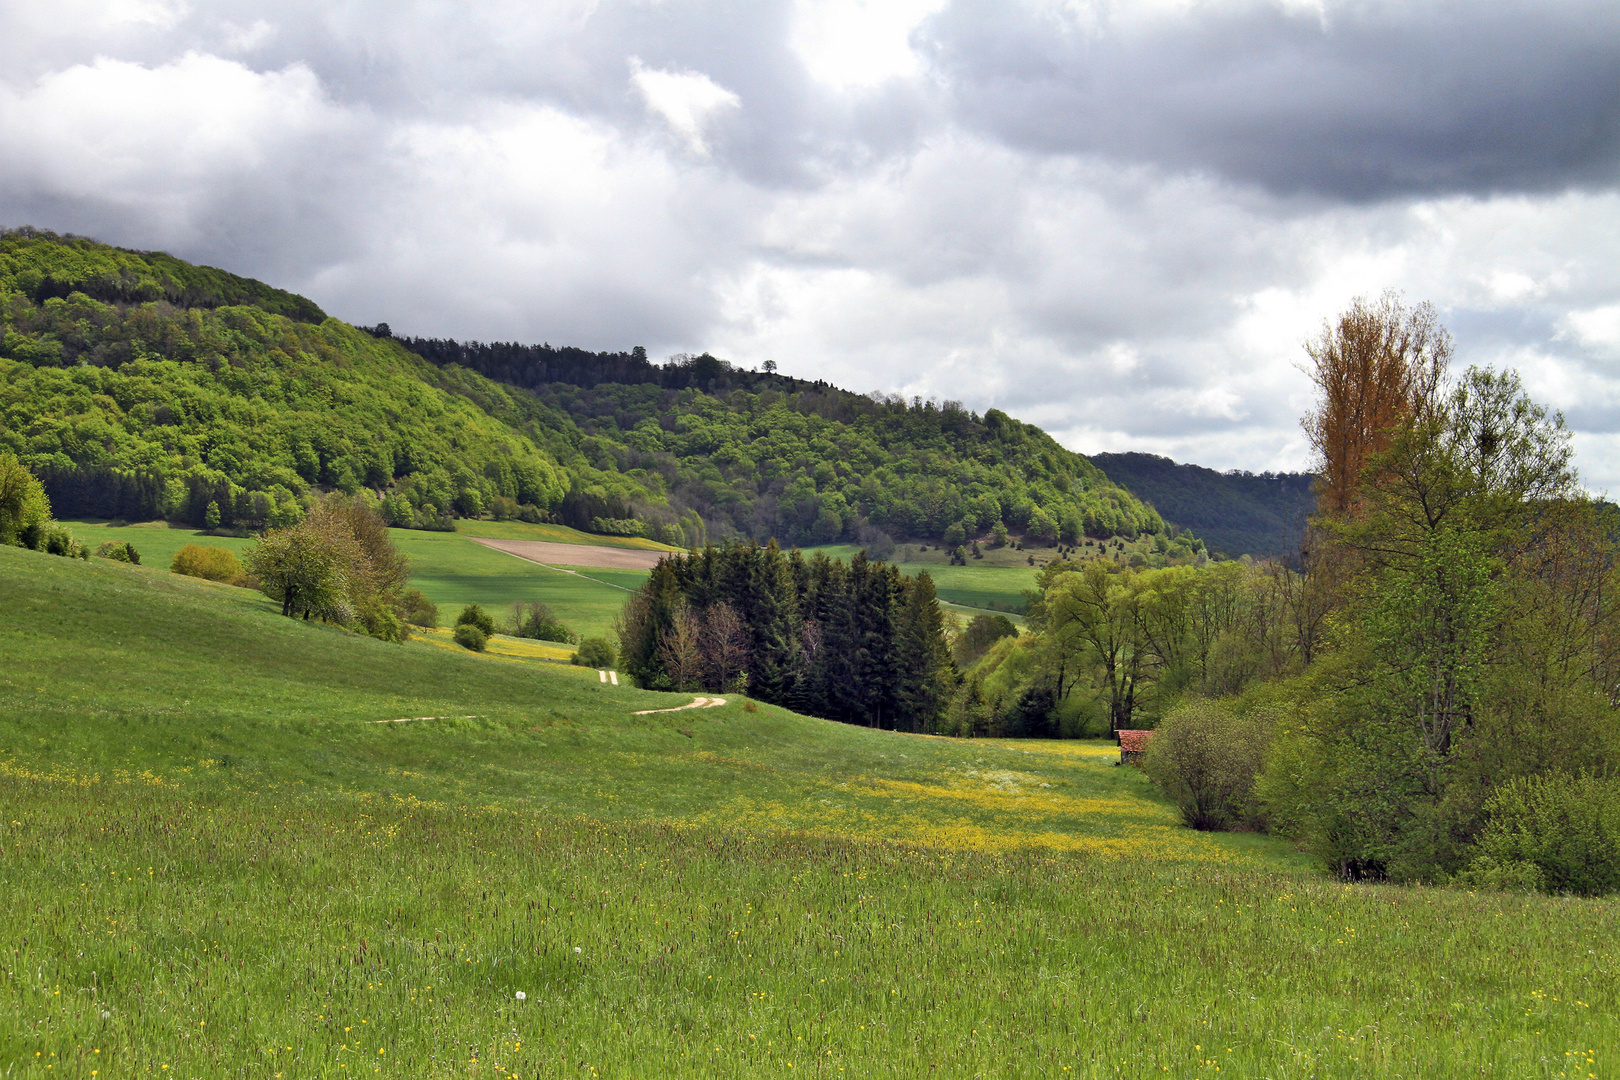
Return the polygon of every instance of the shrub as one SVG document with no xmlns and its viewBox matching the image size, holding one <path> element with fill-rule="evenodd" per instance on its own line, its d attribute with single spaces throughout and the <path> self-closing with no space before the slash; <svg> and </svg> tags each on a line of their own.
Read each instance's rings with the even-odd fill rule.
<svg viewBox="0 0 1620 1080">
<path fill-rule="evenodd" d="M 402 642 L 410 637 L 408 624 L 381 596 L 365 596 L 355 609 L 354 615 L 368 635 L 389 642 Z"/>
<path fill-rule="evenodd" d="M 458 623 L 454 630 L 453 635 L 455 642 L 472 651 L 481 652 L 485 650 L 487 643 L 487 636 L 477 624 L 469 623 Z"/>
<path fill-rule="evenodd" d="M 1260 711 L 1239 717 L 1215 702 L 1199 701 L 1176 707 L 1161 721 L 1148 745 L 1143 764 L 1148 776 L 1175 801 L 1186 823 L 1193 828 L 1203 830 L 1237 830 L 1262 827 L 1262 819 L 1254 795 L 1255 782 L 1262 768 L 1271 729 L 1271 716 Z"/>
<path fill-rule="evenodd" d="M 485 638 L 496 633 L 494 619 L 478 604 L 474 603 L 465 607 L 456 619 L 455 624 L 457 628 L 467 625 L 474 626 L 481 631 Z"/>
<path fill-rule="evenodd" d="M 429 628 L 436 628 L 439 624 L 438 609 L 419 589 L 409 589 L 402 595 L 400 603 L 400 613 L 408 624 Z"/>
<path fill-rule="evenodd" d="M 95 555 L 99 557 L 138 565 L 140 561 L 139 554 L 133 545 L 125 541 L 108 540 L 96 547 Z"/>
<path fill-rule="evenodd" d="M 584 638 L 580 643 L 573 662 L 579 665 L 600 669 L 613 667 L 616 658 L 614 646 L 609 640 L 599 637 Z"/>
<path fill-rule="evenodd" d="M 579 640 L 577 635 L 557 619 L 546 605 L 538 602 L 526 604 L 519 602 L 513 607 L 512 633 L 516 636 L 532 639 L 571 644 Z"/>
<path fill-rule="evenodd" d="M 77 541 L 66 528 L 53 521 L 46 520 L 33 523 L 22 529 L 19 538 L 22 547 L 59 556 L 88 560 L 90 556 L 89 549 Z"/>
<path fill-rule="evenodd" d="M 1556 774 L 1515 779 L 1500 786 L 1486 802 L 1487 823 L 1475 843 L 1476 854 L 1458 882 L 1482 887 L 1532 889 L 1551 893 L 1593 896 L 1620 891 L 1620 781 Z"/>
<path fill-rule="evenodd" d="M 243 566 L 235 555 L 227 548 L 188 544 L 180 549 L 172 559 L 170 569 L 174 573 L 219 582 L 233 583 L 245 577 Z"/>
</svg>

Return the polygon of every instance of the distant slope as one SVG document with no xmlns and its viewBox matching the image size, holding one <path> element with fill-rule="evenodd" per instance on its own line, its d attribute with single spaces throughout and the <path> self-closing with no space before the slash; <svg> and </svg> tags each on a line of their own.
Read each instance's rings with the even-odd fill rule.
<svg viewBox="0 0 1620 1080">
<path fill-rule="evenodd" d="M 1155 507 L 1168 523 L 1195 531 L 1212 551 L 1235 557 L 1244 554 L 1260 556 L 1285 554 L 1297 548 L 1305 520 L 1315 507 L 1310 473 L 1224 473 L 1191 464 L 1179 464 L 1166 457 L 1142 453 L 1094 454 L 1090 460 L 1112 479 Z"/>
</svg>

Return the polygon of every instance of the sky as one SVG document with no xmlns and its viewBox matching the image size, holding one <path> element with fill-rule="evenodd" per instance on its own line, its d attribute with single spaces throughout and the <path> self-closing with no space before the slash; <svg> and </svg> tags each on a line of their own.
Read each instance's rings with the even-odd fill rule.
<svg viewBox="0 0 1620 1080">
<path fill-rule="evenodd" d="M 1432 302 L 1455 338 L 1457 364 L 1517 368 L 1533 396 L 1567 415 L 1583 480 L 1595 492 L 1620 487 L 1620 4 L 1308 0 L 884 0 L 543 2 L 0 0 L 0 226 L 32 225 L 212 264 L 308 295 L 334 316 L 404 334 L 713 355 L 847 387 L 1001 408 L 1086 453 L 1140 449 L 1222 469 L 1302 469 L 1310 459 L 1297 421 L 1313 397 L 1302 344 L 1358 295 Z"/>
</svg>

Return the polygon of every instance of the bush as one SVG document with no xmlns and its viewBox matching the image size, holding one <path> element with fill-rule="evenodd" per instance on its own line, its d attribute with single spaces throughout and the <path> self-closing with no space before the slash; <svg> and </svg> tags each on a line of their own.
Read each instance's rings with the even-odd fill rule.
<svg viewBox="0 0 1620 1080">
<path fill-rule="evenodd" d="M 612 668 L 616 659 L 614 646 L 609 640 L 599 637 L 582 639 L 573 659 L 574 664 L 600 669 Z"/>
<path fill-rule="evenodd" d="M 409 589 L 402 595 L 400 603 L 400 613 L 406 622 L 413 625 L 429 628 L 436 628 L 439 624 L 438 609 L 419 589 Z"/>
<path fill-rule="evenodd" d="M 493 618 L 477 603 L 466 606 L 458 616 L 455 622 L 456 627 L 471 625 L 480 630 L 486 639 L 496 632 Z"/>
<path fill-rule="evenodd" d="M 408 639 L 410 635 L 408 625 L 400 615 L 381 596 L 365 596 L 355 607 L 354 616 L 368 635 L 389 642 L 397 643 Z"/>
<path fill-rule="evenodd" d="M 557 619 L 546 605 L 538 602 L 526 604 L 519 602 L 513 608 L 512 632 L 514 636 L 560 643 L 573 644 L 579 640 L 577 635 Z"/>
<path fill-rule="evenodd" d="M 22 547 L 59 556 L 88 560 L 90 556 L 89 549 L 77 541 L 66 528 L 53 521 L 48 520 L 34 523 L 22 529 L 19 539 Z"/>
<path fill-rule="evenodd" d="M 1620 781 L 1558 774 L 1514 779 L 1500 786 L 1486 803 L 1487 823 L 1475 843 L 1476 855 L 1458 880 L 1479 887 L 1540 890 L 1547 893 L 1593 896 L 1620 891 Z"/>
<path fill-rule="evenodd" d="M 1260 829 L 1264 823 L 1254 796 L 1254 784 L 1262 769 L 1272 726 L 1270 716 L 1260 711 L 1239 717 L 1215 702 L 1199 701 L 1177 707 L 1161 721 L 1148 744 L 1143 763 L 1147 775 L 1176 802 L 1187 826 L 1202 830 Z"/>
<path fill-rule="evenodd" d="M 174 573 L 219 582 L 234 583 L 245 578 L 244 569 L 234 553 L 226 548 L 189 544 L 180 549 L 172 559 L 170 569 Z"/>
<path fill-rule="evenodd" d="M 472 651 L 481 652 L 485 650 L 488 637 L 478 625 L 470 623 L 458 623 L 454 630 L 453 635 L 455 642 Z"/>
<path fill-rule="evenodd" d="M 108 540 L 96 547 L 95 555 L 99 557 L 138 565 L 140 561 L 139 554 L 133 545 L 125 541 Z"/>
</svg>

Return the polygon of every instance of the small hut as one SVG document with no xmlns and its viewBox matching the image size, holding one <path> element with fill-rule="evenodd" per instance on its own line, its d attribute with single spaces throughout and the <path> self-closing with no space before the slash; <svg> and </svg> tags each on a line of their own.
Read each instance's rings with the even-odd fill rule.
<svg viewBox="0 0 1620 1080">
<path fill-rule="evenodd" d="M 1139 764 L 1145 752 L 1149 740 L 1153 734 L 1152 729 L 1119 729 L 1116 733 L 1120 750 L 1120 764 Z"/>
</svg>

